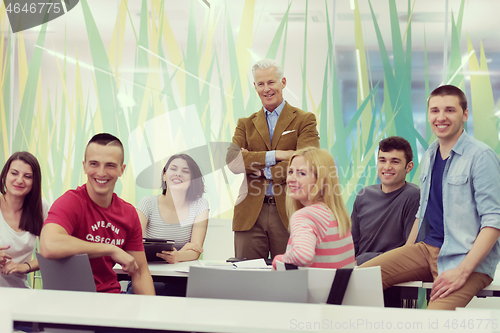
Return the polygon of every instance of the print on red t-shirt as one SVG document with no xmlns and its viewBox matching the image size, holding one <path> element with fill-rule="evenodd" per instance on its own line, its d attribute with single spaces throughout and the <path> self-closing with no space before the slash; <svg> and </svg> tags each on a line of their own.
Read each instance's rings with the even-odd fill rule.
<svg viewBox="0 0 500 333">
<path fill-rule="evenodd" d="M 91 242 L 111 244 L 128 251 L 143 251 L 142 234 L 142 229 L 135 207 L 121 199 L 114 192 L 111 206 L 104 208 L 99 206 L 92 201 L 88 195 L 86 185 L 82 185 L 75 190 L 69 190 L 54 202 L 44 224 L 53 223 L 57 224 L 64 228 L 68 234 L 77 238 Z M 92 269 L 96 286 L 97 292 L 109 292 L 120 293 L 120 287 L 116 275 L 112 269 L 115 263 L 110 256 L 90 259 Z"/>
</svg>

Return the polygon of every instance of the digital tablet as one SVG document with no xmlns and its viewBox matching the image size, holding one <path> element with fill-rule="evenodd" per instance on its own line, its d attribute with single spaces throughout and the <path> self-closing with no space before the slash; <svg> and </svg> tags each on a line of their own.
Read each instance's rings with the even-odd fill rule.
<svg viewBox="0 0 500 333">
<path fill-rule="evenodd" d="M 145 238 L 143 241 L 144 248 L 146 256 L 147 262 L 163 261 L 165 260 L 155 254 L 160 253 L 163 251 L 170 251 L 174 250 L 174 246 L 175 242 L 172 240 L 155 239 Z"/>
</svg>

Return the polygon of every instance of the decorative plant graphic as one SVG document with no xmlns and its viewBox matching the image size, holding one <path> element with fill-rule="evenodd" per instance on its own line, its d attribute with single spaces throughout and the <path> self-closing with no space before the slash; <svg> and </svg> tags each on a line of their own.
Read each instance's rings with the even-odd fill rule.
<svg viewBox="0 0 500 333">
<path fill-rule="evenodd" d="M 87 0 L 82 0 L 71 11 L 84 17 L 85 27 L 74 27 L 86 31 L 89 41 L 77 45 L 67 37 L 64 52 L 58 52 L 46 36 L 47 24 L 43 24 L 34 45 L 27 46 L 23 32 L 11 33 L 5 6 L 0 6 L 1 46 L 0 60 L 0 166 L 14 151 L 28 150 L 38 157 L 43 171 L 43 196 L 52 202 L 64 192 L 86 182 L 81 166 L 86 143 L 92 134 L 104 131 L 118 135 L 126 145 L 126 170 L 116 188 L 117 194 L 133 204 L 142 196 L 158 193 L 159 185 L 146 188 L 137 185 L 137 177 L 133 171 L 140 151 L 132 143 L 141 143 L 141 149 L 156 149 L 164 142 L 146 139 L 146 123 L 169 112 L 194 106 L 209 152 L 208 163 L 214 171 L 222 168 L 217 161 L 226 153 L 212 142 L 230 142 L 238 118 L 250 115 L 262 106 L 247 72 L 255 60 L 249 55 L 255 38 L 257 7 L 254 0 L 241 1 L 241 17 L 235 17 L 228 8 L 228 1 L 206 11 L 204 22 L 197 19 L 195 8 L 198 2 L 191 0 L 186 40 L 175 35 L 175 22 L 167 18 L 169 0 L 142 1 L 138 26 L 134 25 L 127 0 L 117 0 L 118 12 L 112 35 L 109 42 L 105 42 Z M 336 62 L 332 23 L 332 1 L 324 1 L 327 54 L 325 63 L 308 68 L 308 53 L 315 52 L 306 47 L 299 55 L 287 51 L 287 39 L 303 37 L 305 46 L 311 37 L 308 33 L 308 1 L 305 2 L 304 36 L 289 34 L 291 3 L 287 5 L 277 29 L 270 34 L 270 44 L 265 57 L 278 59 L 285 66 L 292 56 L 301 58 L 301 107 L 317 115 L 322 148 L 328 149 L 335 158 L 344 190 L 343 194 L 349 210 L 359 189 L 377 181 L 374 155 L 381 138 L 392 135 L 404 135 L 416 152 L 419 147 L 425 148 L 434 140 L 428 127 L 426 133 L 419 133 L 415 128 L 411 102 L 412 62 L 412 13 L 416 0 L 407 2 L 408 23 L 404 32 L 400 30 L 396 1 L 388 0 L 391 24 L 391 45 L 386 47 L 388 36 L 383 36 L 370 0 L 362 4 L 369 7 L 383 65 L 384 81 L 371 81 L 370 62 L 364 46 L 359 0 L 354 9 L 355 49 L 358 61 L 357 111 L 347 120 L 342 110 L 341 82 Z M 473 112 L 474 136 L 500 152 L 498 118 L 494 115 L 495 105 L 484 49 L 474 50 L 469 37 L 467 48 L 470 56 L 463 60 L 459 44 L 465 5 L 462 0 L 456 21 L 453 13 L 448 81 L 465 89 L 463 69 L 465 63 L 471 72 L 469 109 Z M 309 88 L 311 80 L 322 80 L 321 98 L 314 97 Z M 189 140 L 198 133 L 187 131 L 173 138 L 178 141 Z M 88 50 L 92 62 L 82 61 L 78 55 Z M 133 72 L 125 70 L 127 59 L 133 55 Z M 410 181 L 418 183 L 418 167 L 410 175 Z M 224 184 L 229 192 L 234 192 L 235 184 L 228 181 Z M 46 84 L 48 75 L 57 77 L 56 84 Z M 51 74 L 41 61 L 51 61 Z M 132 47 L 127 38 L 132 32 L 135 43 Z M 231 219 L 231 211 L 221 212 L 221 216 Z M 222 46 L 216 38 L 220 33 L 224 36 Z M 426 71 L 426 94 L 429 90 L 428 75 Z"/>
</svg>

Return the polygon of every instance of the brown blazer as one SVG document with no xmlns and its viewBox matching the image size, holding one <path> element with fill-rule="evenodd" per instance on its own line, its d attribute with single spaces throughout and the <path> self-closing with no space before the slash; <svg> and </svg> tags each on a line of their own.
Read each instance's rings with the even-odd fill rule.
<svg viewBox="0 0 500 333">
<path fill-rule="evenodd" d="M 269 181 L 263 176 L 259 177 L 254 175 L 254 171 L 265 168 L 265 156 L 267 151 L 276 150 L 295 150 L 310 146 L 319 147 L 319 137 L 315 115 L 292 106 L 286 102 L 275 127 L 272 144 L 269 135 L 267 120 L 263 108 L 247 118 L 240 118 L 226 156 L 226 161 L 230 170 L 235 173 L 245 172 L 246 176 L 241 188 L 234 210 L 233 225 L 233 231 L 245 231 L 251 229 L 255 223 L 262 207 L 264 198 Z M 288 220 L 285 207 L 286 187 L 286 181 L 288 165 L 288 161 L 280 161 L 270 168 L 273 178 L 273 188 L 280 217 L 285 227 L 288 228 Z M 249 151 L 240 153 L 240 148 L 244 148 Z"/>
</svg>

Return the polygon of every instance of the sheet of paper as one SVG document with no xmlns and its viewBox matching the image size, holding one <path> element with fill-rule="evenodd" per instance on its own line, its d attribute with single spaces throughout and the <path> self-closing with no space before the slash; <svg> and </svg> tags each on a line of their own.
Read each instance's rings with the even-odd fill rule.
<svg viewBox="0 0 500 333">
<path fill-rule="evenodd" d="M 264 259 L 260 258 L 260 259 L 247 260 L 233 263 L 237 268 L 252 269 L 267 269 L 271 267 L 267 265 Z"/>
<path fill-rule="evenodd" d="M 284 262 L 282 262 L 278 260 L 276 260 L 276 270 L 279 271 L 284 271 L 286 270 Z"/>
<path fill-rule="evenodd" d="M 222 261 L 207 261 L 203 260 L 199 262 L 201 267 L 206 267 L 222 269 L 232 269 L 236 268 L 233 264 L 233 263 Z"/>
<path fill-rule="evenodd" d="M 233 263 L 229 262 L 221 261 L 207 261 L 203 260 L 201 261 L 200 262 L 200 266 L 204 267 L 219 266 L 229 266 L 233 267 Z"/>
<path fill-rule="evenodd" d="M 189 266 L 185 267 L 181 267 L 174 270 L 177 272 L 184 273 L 189 273 Z"/>
</svg>

